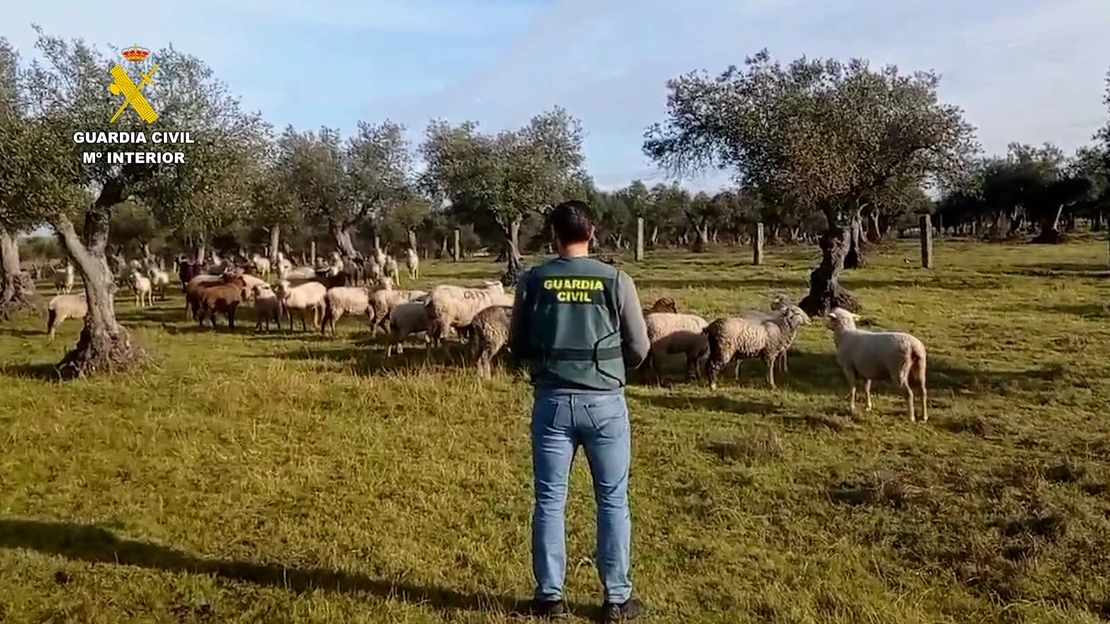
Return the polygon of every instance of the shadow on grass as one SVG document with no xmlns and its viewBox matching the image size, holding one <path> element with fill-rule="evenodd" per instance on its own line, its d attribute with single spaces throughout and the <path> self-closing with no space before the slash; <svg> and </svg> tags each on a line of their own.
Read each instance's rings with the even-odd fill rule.
<svg viewBox="0 0 1110 624">
<path fill-rule="evenodd" d="M 132 308 L 124 311 L 117 312 L 117 320 L 123 323 L 160 324 L 191 322 L 195 322 L 182 305 L 175 305 L 171 306 L 166 303 L 159 307 L 139 309 Z"/>
<path fill-rule="evenodd" d="M 975 369 L 938 356 L 929 356 L 927 370 L 927 387 L 929 391 L 1000 391 L 1041 392 L 1057 389 L 1062 385 L 1072 385 L 1072 374 L 1062 364 L 1048 364 L 1035 368 L 1007 371 Z M 784 389 L 817 394 L 845 394 L 848 390 L 847 382 L 832 354 L 824 353 L 791 352 L 789 356 L 789 373 L 775 372 L 776 383 Z M 760 385 L 766 373 L 764 364 L 745 361 L 739 382 L 733 381 L 730 376 L 722 376 L 722 384 Z M 897 392 L 892 381 L 875 381 L 873 392 Z"/>
<path fill-rule="evenodd" d="M 658 395 L 650 394 L 635 390 L 631 390 L 628 396 L 639 402 L 655 407 L 672 410 L 685 411 L 695 410 L 700 411 L 712 411 L 742 414 L 766 415 L 777 412 L 780 408 L 772 403 L 756 401 L 739 401 L 725 396 L 688 396 Z"/>
<path fill-rule="evenodd" d="M 450 343 L 443 347 L 429 351 L 421 344 L 414 343 L 405 345 L 405 351 L 386 356 L 386 348 L 383 343 L 374 341 L 366 342 L 357 345 L 336 341 L 334 347 L 328 348 L 333 339 L 329 338 L 319 340 L 314 346 L 303 345 L 299 348 L 274 355 L 260 355 L 256 357 L 276 357 L 280 359 L 345 364 L 351 366 L 355 374 L 368 375 L 386 372 L 396 372 L 417 369 L 430 366 L 452 366 L 462 368 L 472 365 L 470 346 L 456 343 Z"/>
<path fill-rule="evenodd" d="M 138 566 L 143 568 L 178 573 L 210 575 L 227 580 L 250 583 L 261 586 L 284 588 L 299 593 L 315 590 L 349 593 L 369 593 L 384 600 L 397 599 L 415 604 L 428 605 L 438 610 L 500 611 L 512 614 L 527 614 L 527 601 L 510 596 L 481 593 L 469 593 L 447 588 L 376 579 L 360 574 L 317 568 L 290 568 L 283 565 L 203 558 L 172 548 L 135 540 L 123 539 L 101 527 L 73 523 L 22 519 L 0 519 L 0 548 L 20 548 L 92 563 Z M 570 605 L 575 614 L 596 618 L 599 614 L 599 608 L 575 603 Z"/>
<path fill-rule="evenodd" d="M 4 335 L 21 338 L 31 338 L 44 337 L 48 334 L 45 329 L 34 330 L 30 329 L 8 328 L 0 328 L 0 335 Z"/>
<path fill-rule="evenodd" d="M 28 378 L 43 381 L 58 382 L 62 381 L 62 376 L 58 369 L 54 363 L 47 363 L 39 362 L 37 363 L 5 364 L 0 366 L 0 376 L 14 378 Z"/>
<path fill-rule="evenodd" d="M 1088 277 L 1093 278 L 1110 277 L 1110 269 L 1103 263 L 1062 263 L 1043 263 L 1023 264 L 1000 271 L 1005 274 L 1040 277 L 1047 276 Z"/>
<path fill-rule="evenodd" d="M 1057 313 L 1067 314 L 1087 318 L 1094 318 L 1099 319 L 1106 318 L 1110 318 L 1110 305 L 1100 302 L 1089 302 L 1091 303 L 1071 304 L 1045 305 L 1038 305 L 1036 309 Z"/>
</svg>

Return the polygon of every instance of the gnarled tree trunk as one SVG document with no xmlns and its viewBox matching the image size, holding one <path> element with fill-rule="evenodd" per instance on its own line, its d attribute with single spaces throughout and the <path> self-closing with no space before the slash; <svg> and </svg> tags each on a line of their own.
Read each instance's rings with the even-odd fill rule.
<svg viewBox="0 0 1110 624">
<path fill-rule="evenodd" d="M 1044 220 L 1041 231 L 1032 241 L 1033 243 L 1048 244 L 1056 244 L 1063 241 L 1063 237 L 1059 231 L 1059 227 L 1064 208 L 1064 204 L 1060 204 L 1053 213 L 1051 217 Z"/>
<path fill-rule="evenodd" d="M 32 305 L 31 298 L 34 294 L 34 284 L 29 275 L 25 275 L 20 268 L 20 260 L 17 240 L 8 230 L 0 225 L 0 319 L 6 319 L 21 309 L 30 309 Z"/>
<path fill-rule="evenodd" d="M 861 309 L 858 301 L 839 284 L 839 276 L 844 267 L 844 261 L 849 252 L 850 242 L 850 224 L 840 223 L 830 214 L 828 229 L 821 238 L 819 243 L 822 253 L 821 264 L 811 272 L 809 293 L 798 305 L 811 317 L 826 314 L 833 308 L 838 307 L 855 312 Z"/>
<path fill-rule="evenodd" d="M 866 234 L 865 238 L 869 242 L 876 244 L 880 242 L 885 232 L 880 225 L 879 213 L 877 209 L 873 209 L 868 211 L 866 219 L 866 227 L 865 225 Z"/>
<path fill-rule="evenodd" d="M 350 227 L 346 224 L 332 219 L 329 223 L 329 231 L 336 243 L 338 249 L 342 255 L 345 261 L 353 261 L 361 256 L 354 247 L 351 236 Z"/>
<path fill-rule="evenodd" d="M 843 268 L 861 268 L 865 266 L 864 252 L 863 247 L 864 242 L 863 229 L 863 224 L 860 210 L 856 209 L 851 218 L 848 227 L 848 251 L 844 259 Z"/>
<path fill-rule="evenodd" d="M 271 263 L 271 271 L 276 272 L 279 265 L 280 238 L 280 225 L 276 224 L 270 227 L 269 236 L 269 259 Z"/>
<path fill-rule="evenodd" d="M 704 223 L 693 225 L 694 235 L 691 247 L 691 252 L 698 253 L 704 252 L 707 248 L 709 243 L 709 234 L 708 225 Z"/>
<path fill-rule="evenodd" d="M 112 279 L 105 256 L 111 208 L 123 200 L 123 189 L 119 185 L 109 184 L 102 191 L 100 197 L 85 213 L 84 241 L 80 240 L 71 221 L 63 213 L 53 221 L 64 248 L 83 276 L 88 307 L 88 314 L 78 342 L 74 349 L 65 355 L 59 365 L 60 372 L 66 377 L 81 376 L 124 370 L 144 360 L 147 353 L 133 341 L 130 332 L 116 321 L 113 301 Z"/>
<path fill-rule="evenodd" d="M 193 261 L 196 266 L 199 267 L 203 266 L 205 262 L 207 247 L 202 237 L 194 246 L 194 254 Z"/>
</svg>

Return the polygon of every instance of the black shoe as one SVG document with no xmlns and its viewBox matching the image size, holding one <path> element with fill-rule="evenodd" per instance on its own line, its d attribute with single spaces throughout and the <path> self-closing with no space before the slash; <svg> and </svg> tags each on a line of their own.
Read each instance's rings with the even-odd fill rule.
<svg viewBox="0 0 1110 624">
<path fill-rule="evenodd" d="M 606 622 L 615 622 L 634 619 L 642 615 L 645 610 L 645 606 L 639 598 L 632 597 L 622 603 L 605 602 L 602 607 L 603 611 L 603 620 Z"/>
<path fill-rule="evenodd" d="M 558 619 L 570 617 L 565 601 L 561 600 L 547 600 L 531 599 L 529 606 L 530 614 L 539 617 Z"/>
</svg>

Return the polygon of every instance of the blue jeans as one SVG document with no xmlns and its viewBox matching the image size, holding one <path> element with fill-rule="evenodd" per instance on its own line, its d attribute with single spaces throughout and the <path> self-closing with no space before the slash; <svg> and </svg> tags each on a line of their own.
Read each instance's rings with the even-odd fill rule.
<svg viewBox="0 0 1110 624">
<path fill-rule="evenodd" d="M 552 393 L 538 390 L 535 396 L 531 428 L 535 497 L 532 531 L 532 549 L 533 571 L 536 582 L 534 597 L 539 600 L 562 599 L 566 565 L 564 518 L 564 509 L 571 466 L 578 447 L 584 447 L 591 474 L 597 509 L 597 536 L 595 558 L 606 601 L 621 603 L 630 598 L 632 587 L 629 579 L 631 523 L 627 492 L 630 457 L 630 426 L 624 394 Z"/>
</svg>

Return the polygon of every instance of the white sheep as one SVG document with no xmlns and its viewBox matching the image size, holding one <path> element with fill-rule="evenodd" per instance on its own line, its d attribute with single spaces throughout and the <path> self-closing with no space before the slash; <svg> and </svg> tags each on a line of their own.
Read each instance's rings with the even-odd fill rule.
<svg viewBox="0 0 1110 624">
<path fill-rule="evenodd" d="M 428 293 L 420 290 L 393 290 L 391 283 L 386 282 L 390 287 L 375 290 L 370 296 L 370 330 L 372 335 L 378 327 L 385 329 L 391 312 L 396 306 L 409 301 L 424 300 Z"/>
<path fill-rule="evenodd" d="M 425 299 L 425 308 L 428 319 L 428 332 L 432 344 L 438 346 L 442 339 L 460 327 L 468 326 L 476 313 L 492 305 L 512 305 L 514 295 L 506 293 L 500 282 L 487 282 L 483 288 L 469 288 L 452 285 L 435 286 Z"/>
<path fill-rule="evenodd" d="M 923 422 L 928 421 L 926 379 L 926 349 L 921 340 L 905 332 L 874 332 L 856 328 L 855 321 L 860 317 L 844 309 L 835 308 L 827 316 L 827 325 L 832 330 L 837 360 L 850 386 L 849 411 L 855 412 L 856 382 L 862 378 L 867 410 L 872 409 L 871 392 L 871 381 L 878 379 L 889 379 L 897 382 L 906 394 L 909 418 L 911 422 L 915 421 L 914 391 L 910 384 L 916 385 L 921 398 L 921 414 Z"/>
<path fill-rule="evenodd" d="M 390 312 L 388 318 L 390 336 L 387 356 L 392 355 L 395 347 L 398 354 L 403 353 L 403 341 L 410 335 L 423 333 L 426 344 L 429 339 L 426 333 L 427 327 L 427 316 L 425 312 L 423 301 L 410 301 L 397 304 Z"/>
<path fill-rule="evenodd" d="M 254 289 L 257 287 L 272 288 L 269 283 L 262 279 L 253 275 L 246 273 L 241 273 L 240 276 L 243 280 L 248 293 L 253 299 L 254 293 Z"/>
<path fill-rule="evenodd" d="M 414 248 L 410 247 L 406 249 L 405 264 L 408 270 L 410 279 L 415 280 L 419 278 L 419 256 Z"/>
<path fill-rule="evenodd" d="M 75 270 L 72 263 L 66 262 L 62 268 L 55 273 L 54 278 L 54 282 L 57 292 L 61 294 L 69 294 L 73 289 L 75 282 Z"/>
<path fill-rule="evenodd" d="M 88 307 L 85 293 L 78 294 L 59 294 L 50 299 L 47 306 L 48 314 L 47 332 L 50 342 L 54 340 L 56 327 L 68 318 L 84 319 L 88 312 Z"/>
<path fill-rule="evenodd" d="M 344 271 L 345 265 L 339 252 L 332 251 L 329 257 L 329 261 L 327 265 L 327 275 L 332 276 L 338 275 Z"/>
<path fill-rule="evenodd" d="M 399 272 L 398 263 L 394 257 L 386 255 L 384 261 L 382 268 L 382 272 L 385 277 L 387 277 L 396 283 L 399 283 Z"/>
<path fill-rule="evenodd" d="M 160 300 L 165 300 L 165 293 L 170 281 L 169 274 L 165 271 L 154 266 L 148 267 L 148 277 L 152 286 L 152 291 L 158 293 Z"/>
<path fill-rule="evenodd" d="M 504 306 L 498 305 L 487 307 L 476 314 L 469 328 L 472 338 L 473 351 L 479 376 L 487 379 L 492 377 L 492 366 L 494 359 L 503 352 L 507 346 L 512 310 L 512 306 Z"/>
<path fill-rule="evenodd" d="M 686 357 L 687 376 L 696 376 L 708 354 L 708 345 L 703 330 L 709 323 L 703 318 L 694 314 L 663 312 L 656 312 L 645 316 L 645 323 L 650 344 L 649 354 L 641 366 L 655 373 L 657 382 L 662 382 L 661 367 L 662 360 L 669 354 L 683 353 Z"/>
<path fill-rule="evenodd" d="M 771 300 L 770 311 L 755 310 L 744 313 L 743 317 L 760 321 L 769 320 L 775 318 L 780 311 L 793 304 L 790 298 L 784 294 L 775 294 Z M 784 351 L 776 361 L 780 365 L 782 372 L 788 372 L 788 350 Z M 739 379 L 740 368 L 738 359 L 735 374 L 736 378 Z"/>
<path fill-rule="evenodd" d="M 787 305 L 768 318 L 733 317 L 716 319 L 705 328 L 709 349 L 707 372 L 710 387 L 715 389 L 718 374 L 733 360 L 758 357 L 763 359 L 767 366 L 767 382 L 774 389 L 774 361 L 791 346 L 799 329 L 809 321 L 809 317 L 797 306 Z M 739 376 L 740 361 L 735 375 Z"/>
<path fill-rule="evenodd" d="M 334 335 L 336 323 L 346 314 L 357 315 L 368 315 L 370 311 L 370 294 L 367 288 L 361 287 L 332 287 L 325 292 L 323 321 L 321 325 L 321 333 L 327 333 L 328 329 Z"/>
<path fill-rule="evenodd" d="M 307 332 L 306 323 L 308 313 L 312 314 L 312 328 L 316 327 L 325 304 L 326 287 L 318 282 L 307 282 L 294 287 L 288 280 L 281 280 L 278 284 L 275 292 L 290 323 L 290 331 L 293 331 L 293 311 L 296 310 L 300 312 L 302 319 L 302 330 Z"/>
<path fill-rule="evenodd" d="M 282 275 L 280 277 L 281 280 L 311 279 L 317 277 L 315 269 L 308 266 L 292 267 Z"/>
<path fill-rule="evenodd" d="M 279 279 L 286 279 L 288 273 L 293 269 L 293 265 L 283 252 L 278 252 L 278 265 L 276 268 Z"/>
<path fill-rule="evenodd" d="M 374 247 L 372 258 L 376 264 L 380 267 L 384 267 L 386 260 L 386 255 L 379 247 Z"/>
<path fill-rule="evenodd" d="M 250 290 L 253 300 L 253 307 L 257 320 L 256 331 L 261 331 L 264 322 L 266 331 L 269 331 L 271 319 L 280 328 L 280 321 L 281 305 L 277 296 L 267 283 L 254 285 Z"/>
<path fill-rule="evenodd" d="M 270 260 L 256 253 L 251 256 L 250 260 L 252 267 L 258 272 L 260 277 L 264 280 L 268 280 L 271 272 L 271 264 Z"/>
<path fill-rule="evenodd" d="M 130 286 L 135 295 L 135 303 L 136 307 L 153 306 L 152 291 L 153 293 L 151 279 L 143 275 L 136 270 L 133 270 L 128 280 Z"/>
</svg>

